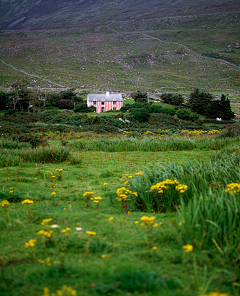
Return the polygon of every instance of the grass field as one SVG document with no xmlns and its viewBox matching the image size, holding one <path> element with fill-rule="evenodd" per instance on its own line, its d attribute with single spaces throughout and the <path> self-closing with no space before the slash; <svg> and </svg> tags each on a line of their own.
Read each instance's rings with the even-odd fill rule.
<svg viewBox="0 0 240 296">
<path fill-rule="evenodd" d="M 13 167 L 7 166 L 0 169 L 0 202 L 9 201 L 9 205 L 1 206 L 0 217 L 1 254 L 0 295 L 7 295 L 97 295 L 157 295 L 182 296 L 203 295 L 217 290 L 220 295 L 239 295 L 239 220 L 234 212 L 239 202 L 239 192 L 230 194 L 224 191 L 228 183 L 239 182 L 239 152 L 239 138 L 233 139 L 216 155 L 216 150 L 202 149 L 156 152 L 138 150 L 121 152 L 86 151 L 75 147 L 69 137 L 65 149 L 69 150 L 69 160 L 61 163 L 46 163 L 28 162 L 30 158 Z M 133 195 L 128 194 L 127 202 L 128 212 L 124 214 L 125 206 L 124 199 L 118 201 L 117 189 L 124 187 L 137 191 L 143 202 L 149 192 L 148 185 L 165 180 L 162 178 L 176 178 L 179 183 L 188 184 L 188 189 L 181 197 L 189 198 L 188 211 L 189 217 L 182 218 L 184 204 L 180 203 L 178 213 L 174 205 L 166 211 L 155 212 L 154 207 L 147 212 L 142 211 Z M 202 237 L 194 237 L 196 225 L 190 209 L 200 196 L 212 198 L 208 208 L 211 213 L 212 224 L 206 224 L 207 233 Z M 227 227 L 227 245 L 217 235 L 217 226 L 223 230 L 220 222 L 213 218 L 222 200 L 236 202 L 236 205 L 228 204 L 228 210 L 233 220 L 225 220 Z M 62 138 L 59 132 L 48 142 L 54 149 L 58 149 Z M 149 224 L 140 219 L 144 216 L 155 217 L 154 222 Z M 205 239 L 211 231 L 215 231 L 213 241 Z M 83 138 L 79 133 L 80 141 L 89 141 L 87 133 Z M 102 197 L 96 203 L 88 197 Z M 227 159 L 223 151 L 229 146 Z M 164 194 L 165 204 L 170 196 Z M 207 216 L 201 207 L 200 213 Z M 188 238 L 183 237 L 188 230 Z M 146 192 L 141 193 L 144 185 Z"/>
</svg>

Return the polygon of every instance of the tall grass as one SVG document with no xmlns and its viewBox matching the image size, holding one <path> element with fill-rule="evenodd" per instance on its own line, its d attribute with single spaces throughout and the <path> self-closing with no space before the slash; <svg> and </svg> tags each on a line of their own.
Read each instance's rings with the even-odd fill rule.
<svg viewBox="0 0 240 296">
<path fill-rule="evenodd" d="M 68 148 L 60 146 L 54 147 L 47 147 L 39 146 L 39 147 L 32 149 L 28 149 L 20 151 L 18 151 L 19 156 L 23 159 L 24 162 L 48 163 L 60 163 L 68 160 L 70 153 Z"/>
<path fill-rule="evenodd" d="M 141 140 L 134 138 L 114 139 L 104 138 L 98 139 L 94 139 L 90 141 L 84 141 L 80 140 L 71 142 L 69 145 L 80 150 L 104 151 L 109 152 L 139 151 L 178 151 L 198 149 L 203 150 L 219 150 L 227 145 L 240 142 L 240 137 L 231 139 L 229 138 L 222 139 L 212 138 L 195 139 L 185 138 L 170 138 L 162 138 L 158 139 L 154 138 L 149 139 L 141 139 Z"/>
<path fill-rule="evenodd" d="M 0 140 L 0 149 L 15 149 L 28 148 L 32 147 L 30 143 L 24 142 L 19 142 L 11 140 Z"/>
<path fill-rule="evenodd" d="M 199 196 L 195 194 L 193 198 L 186 206 L 185 202 L 181 201 L 181 205 L 177 213 L 177 235 L 183 244 L 191 244 L 201 249 L 207 249 L 216 248 L 222 256 L 226 256 L 228 258 L 235 257 L 235 259 L 240 258 L 240 251 L 238 247 L 240 243 L 240 194 L 237 195 L 228 193 L 223 190 L 217 193 L 213 193 L 211 189 L 206 193 L 204 193 Z"/>
<path fill-rule="evenodd" d="M 40 146 L 36 148 L 20 149 L 1 149 L 0 152 L 0 167 L 13 166 L 18 165 L 22 162 L 39 163 L 60 163 L 68 160 L 70 153 L 68 148 L 60 146 L 56 147 L 44 147 Z"/>
<path fill-rule="evenodd" d="M 169 162 L 170 163 L 163 163 L 159 165 L 155 165 L 151 168 L 146 168 L 143 175 L 135 176 L 134 178 L 128 179 L 129 185 L 132 191 L 138 193 L 138 197 L 133 202 L 134 206 L 142 210 L 150 212 L 153 208 L 152 205 L 154 202 L 154 196 L 150 189 L 152 185 L 163 181 L 167 179 L 176 180 L 180 183 L 188 186 L 187 191 L 183 193 L 185 203 L 192 199 L 193 195 L 200 196 L 200 194 L 208 192 L 209 188 L 211 187 L 213 192 L 217 192 L 223 188 L 229 183 L 239 181 L 240 169 L 240 157 L 238 154 L 234 154 L 227 158 L 212 158 L 207 164 L 200 161 L 196 162 L 186 161 L 184 164 L 180 165 Z M 166 198 L 163 202 L 167 202 Z"/>
</svg>

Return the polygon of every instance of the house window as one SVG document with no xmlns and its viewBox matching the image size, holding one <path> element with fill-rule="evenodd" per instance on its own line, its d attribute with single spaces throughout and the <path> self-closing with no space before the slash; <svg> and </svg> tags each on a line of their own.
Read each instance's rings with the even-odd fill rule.
<svg viewBox="0 0 240 296">
<path fill-rule="evenodd" d="M 101 110 L 101 112 L 104 112 L 104 107 L 102 107 Z"/>
<path fill-rule="evenodd" d="M 97 103 L 97 102 L 95 100 L 93 103 L 95 107 Z"/>
<path fill-rule="evenodd" d="M 104 101 L 102 101 L 102 106 L 104 106 Z"/>
<path fill-rule="evenodd" d="M 113 101 L 113 106 L 116 106 L 116 101 Z"/>
</svg>

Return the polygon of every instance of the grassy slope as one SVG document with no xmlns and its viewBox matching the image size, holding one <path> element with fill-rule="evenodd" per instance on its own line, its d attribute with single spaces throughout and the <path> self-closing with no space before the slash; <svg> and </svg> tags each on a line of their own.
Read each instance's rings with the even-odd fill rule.
<svg viewBox="0 0 240 296">
<path fill-rule="evenodd" d="M 139 89 L 153 91 L 188 90 L 197 87 L 218 92 L 239 92 L 239 67 L 222 62 L 226 60 L 236 65 L 240 65 L 239 29 L 238 5 L 233 1 L 226 1 L 207 3 L 203 0 L 191 5 L 189 1 L 164 1 L 157 5 L 158 1 L 152 1 L 152 6 L 144 1 L 124 2 L 120 1 L 106 2 L 96 1 L 84 2 L 85 11 L 91 11 L 91 25 L 75 20 L 71 12 L 69 17 L 78 28 L 47 29 L 32 31 L 27 30 L 11 32 L 0 32 L 0 59 L 5 62 L 34 76 L 29 77 L 5 64 L 1 64 L 0 71 L 0 77 L 1 85 L 7 87 L 17 79 L 29 79 L 30 86 L 53 87 L 63 86 L 92 89 L 129 90 Z M 101 3 L 107 9 L 108 19 L 99 7 Z M 126 13 L 119 13 L 114 17 L 117 8 L 125 9 Z M 62 13 L 59 22 L 64 20 L 66 13 Z M 64 5 L 71 5 L 74 3 L 65 1 Z M 65 20 L 64 24 L 70 24 L 71 20 Z M 48 78 L 53 83 L 42 80 Z M 218 58 L 212 60 L 206 56 Z M 17 2 L 11 1 L 12 6 Z M 58 18 L 56 14 L 53 21 Z M 235 12 L 232 11 L 235 6 Z"/>
</svg>

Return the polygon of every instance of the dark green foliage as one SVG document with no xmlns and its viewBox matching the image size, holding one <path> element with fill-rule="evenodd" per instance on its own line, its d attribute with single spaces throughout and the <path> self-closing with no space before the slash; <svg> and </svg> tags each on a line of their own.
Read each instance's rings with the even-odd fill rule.
<svg viewBox="0 0 240 296">
<path fill-rule="evenodd" d="M 140 122 L 144 122 L 148 121 L 148 120 L 150 116 L 150 114 L 147 108 L 137 108 L 136 110 L 135 108 L 132 115 L 135 120 Z"/>
<path fill-rule="evenodd" d="M 0 90 L 0 110 L 6 110 L 10 108 L 12 98 L 11 100 L 11 98 L 13 94 L 14 93 L 7 93 L 3 91 Z"/>
<path fill-rule="evenodd" d="M 14 109 L 10 109 L 6 112 L 8 113 L 4 113 L 8 115 L 12 115 L 15 114 L 17 111 Z"/>
<path fill-rule="evenodd" d="M 161 113 L 163 109 L 162 106 L 158 105 L 153 105 L 149 106 L 149 112 L 152 113 Z"/>
<path fill-rule="evenodd" d="M 212 102 L 207 110 L 207 112 L 206 114 L 208 118 L 221 118 L 224 120 L 230 120 L 234 118 L 235 117 L 234 113 L 231 109 L 230 101 L 226 96 L 222 94 L 220 100 L 216 100 Z"/>
<path fill-rule="evenodd" d="M 148 101 L 148 98 L 147 93 L 144 93 L 140 91 L 139 91 L 132 93 L 131 96 L 134 100 L 136 102 L 143 102 L 141 103 L 146 102 Z"/>
<path fill-rule="evenodd" d="M 40 145 L 44 145 L 44 146 L 48 145 L 47 141 L 42 138 L 44 137 L 34 134 L 22 134 L 12 137 L 13 141 L 20 142 L 20 143 L 23 142 L 31 144 L 32 147 L 34 148 Z"/>
<path fill-rule="evenodd" d="M 178 118 L 183 120 L 194 121 L 198 119 L 199 117 L 200 116 L 196 113 L 193 113 L 190 111 L 186 109 L 181 109 L 179 110 L 178 110 L 176 114 Z"/>
<path fill-rule="evenodd" d="M 174 116 L 176 114 L 176 110 L 171 108 L 165 107 L 164 106 L 161 110 L 161 114 L 162 113 Z"/>
<path fill-rule="evenodd" d="M 133 104 L 127 104 L 124 106 L 122 106 L 120 111 L 125 112 L 130 111 L 130 112 L 134 110 L 135 109 L 142 108 L 146 107 L 147 108 L 150 106 L 146 103 L 148 102 L 137 102 Z"/>
<path fill-rule="evenodd" d="M 190 95 L 190 97 L 187 104 L 190 110 L 197 113 L 202 114 L 207 114 L 207 112 L 214 98 L 212 94 L 209 93 L 204 91 L 200 91 L 200 90 L 196 88 Z"/>
<path fill-rule="evenodd" d="M 160 96 L 163 102 L 169 104 L 177 106 L 182 106 L 183 102 L 184 104 L 184 99 L 182 95 L 180 94 L 163 94 Z"/>
<path fill-rule="evenodd" d="M 75 100 L 77 97 L 75 93 L 74 94 L 73 90 L 64 90 L 66 91 L 61 91 L 60 94 L 61 99 L 68 100 L 70 100 L 75 101 Z"/>
<path fill-rule="evenodd" d="M 79 112 L 86 113 L 93 112 L 95 111 L 95 107 L 94 106 L 88 107 L 86 103 L 80 103 L 82 104 L 77 104 L 74 109 L 74 112 L 77 112 L 75 113 Z"/>
<path fill-rule="evenodd" d="M 73 101 L 70 99 L 61 99 L 57 102 L 57 106 L 61 109 L 73 109 L 74 107 L 74 101 Z"/>
</svg>

